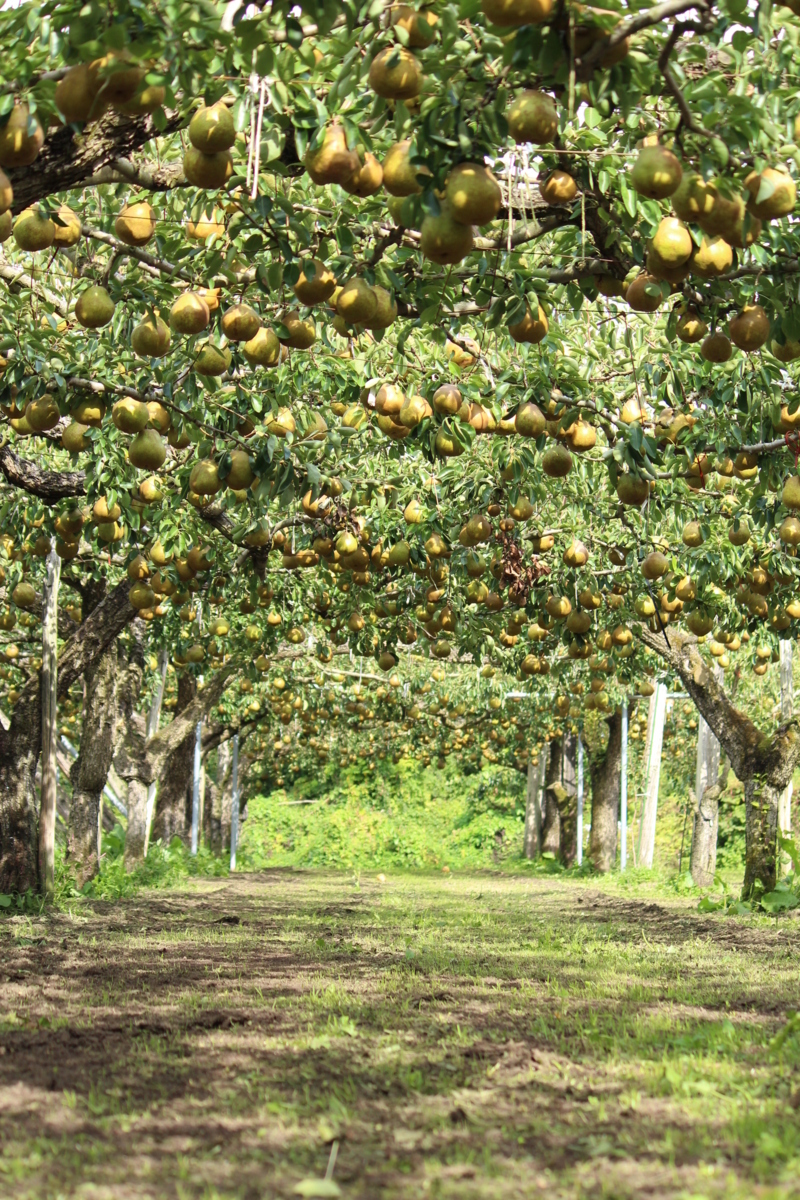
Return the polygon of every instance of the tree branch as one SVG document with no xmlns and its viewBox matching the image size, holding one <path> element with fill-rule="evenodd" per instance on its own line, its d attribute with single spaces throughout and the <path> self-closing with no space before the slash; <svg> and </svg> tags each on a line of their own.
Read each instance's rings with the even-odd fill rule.
<svg viewBox="0 0 800 1200">
<path fill-rule="evenodd" d="M 623 42 L 629 37 L 644 29 L 662 24 L 671 18 L 693 9 L 703 12 L 707 10 L 707 4 L 702 0 L 665 0 L 665 2 L 640 12 L 625 23 L 621 23 L 605 38 L 593 43 L 587 51 L 577 62 L 582 74 L 586 68 L 594 65 L 610 50 Z"/>
<path fill-rule="evenodd" d="M 178 112 L 167 113 L 165 129 L 157 129 L 152 116 L 128 117 L 111 110 L 77 136 L 71 126 L 58 130 L 48 137 L 39 155 L 31 166 L 8 171 L 14 192 L 13 211 L 17 212 L 48 197 L 78 187 L 104 167 L 124 158 L 153 138 L 174 132 L 184 124 L 186 118 Z"/>
</svg>

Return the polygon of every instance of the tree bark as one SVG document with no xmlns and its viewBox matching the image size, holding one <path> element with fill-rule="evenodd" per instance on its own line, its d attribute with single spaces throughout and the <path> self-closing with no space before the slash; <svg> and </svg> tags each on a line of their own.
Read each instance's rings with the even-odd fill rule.
<svg viewBox="0 0 800 1200">
<path fill-rule="evenodd" d="M 615 711 L 606 721 L 609 732 L 608 742 L 604 754 L 592 756 L 590 763 L 590 774 L 592 790 L 591 826 L 589 850 L 589 858 L 596 870 L 606 872 L 613 868 L 616 856 L 618 815 L 621 773 L 622 722 L 621 711 Z"/>
<path fill-rule="evenodd" d="M 554 792 L 559 809 L 560 821 L 560 857 L 565 866 L 570 866 L 577 860 L 577 774 L 576 769 L 577 747 L 577 735 L 567 731 L 562 738 L 561 773 L 561 789 Z"/>
<path fill-rule="evenodd" d="M 102 815 L 102 795 L 111 765 L 117 724 L 117 645 L 113 643 L 84 673 L 85 683 L 81 739 L 78 756 L 70 769 L 72 793 L 66 851 L 79 887 L 96 875 L 99 868 Z M 83 590 L 84 617 L 93 611 L 102 598 L 105 588 L 105 580 Z"/>
<path fill-rule="evenodd" d="M 529 762 L 527 769 L 527 789 L 526 810 L 523 845 L 524 856 L 529 860 L 538 857 L 541 851 L 544 786 L 550 757 L 550 742 L 545 742 L 539 752 L 539 758 L 536 763 Z"/>
<path fill-rule="evenodd" d="M 161 776 L 170 757 L 188 739 L 193 743 L 194 730 L 198 722 L 218 701 L 237 670 L 232 664 L 219 671 L 200 693 L 165 727 L 148 739 L 145 718 L 131 707 L 126 718 L 126 738 L 117 751 L 115 763 L 119 775 L 128 781 L 128 829 L 126 837 L 125 862 L 127 870 L 132 870 L 143 859 L 148 785 Z M 137 695 L 140 689 L 129 684 L 130 693 Z M 129 670 L 129 680 L 135 674 Z M 139 651 L 136 657 L 138 666 Z"/>
<path fill-rule="evenodd" d="M 129 117 L 111 110 L 77 137 L 70 126 L 50 134 L 32 166 L 7 171 L 14 191 L 13 209 L 16 213 L 51 196 L 79 186 L 98 171 L 115 160 L 128 158 L 131 153 L 155 137 L 174 132 L 185 120 L 177 113 L 168 113 L 166 127 L 163 131 L 156 129 L 152 116 Z"/>
<path fill-rule="evenodd" d="M 214 789 L 214 810 L 212 819 L 211 847 L 217 853 L 230 849 L 231 799 L 231 791 L 229 785 L 229 775 L 231 764 L 231 750 L 230 743 L 226 741 L 219 746 L 217 753 L 216 785 Z"/>
<path fill-rule="evenodd" d="M 550 747 L 550 754 L 545 781 L 545 794 L 544 817 L 541 840 L 543 854 L 550 854 L 557 857 L 560 851 L 561 839 L 561 818 L 559 808 L 553 788 L 560 785 L 562 749 L 562 737 L 553 738 Z"/>
<path fill-rule="evenodd" d="M 747 899 L 756 895 L 761 888 L 765 893 L 774 890 L 777 879 L 778 853 L 777 848 L 778 816 L 781 788 L 763 777 L 754 777 L 745 781 L 746 822 L 746 855 L 743 894 Z"/>
<path fill-rule="evenodd" d="M 188 842 L 191 814 L 192 765 L 194 748 L 194 727 L 167 759 L 158 789 L 152 835 L 154 840 L 161 840 L 166 846 L 175 837 Z M 186 670 L 179 673 L 176 716 L 182 714 L 197 696 L 196 677 Z"/>
<path fill-rule="evenodd" d="M 42 758 L 41 773 L 39 835 L 39 874 L 43 893 L 48 900 L 52 900 L 54 895 L 55 835 L 57 805 L 57 693 L 58 655 L 58 599 L 61 562 L 56 553 L 52 539 L 47 564 L 47 582 L 44 590 L 42 624 L 41 712 L 42 730 L 41 753 Z"/>
<path fill-rule="evenodd" d="M 719 809 L 719 799 L 724 789 L 728 768 L 726 759 L 719 768 L 718 777 L 704 788 L 695 813 L 692 843 L 690 867 L 692 878 L 696 886 L 707 887 L 713 883 L 716 867 Z"/>
<path fill-rule="evenodd" d="M 777 872 L 777 845 L 779 795 L 790 781 L 795 767 L 800 759 L 800 722 L 795 718 L 783 721 L 773 736 L 764 735 L 749 718 L 737 709 L 699 652 L 697 640 L 693 635 L 670 629 L 668 643 L 663 633 L 656 634 L 642 626 L 640 633 L 642 640 L 665 660 L 676 673 L 728 756 L 733 770 L 744 785 L 746 810 L 746 866 L 742 897 L 749 900 L 761 890 L 768 891 L 774 889 Z"/>
<path fill-rule="evenodd" d="M 14 709 L 9 730 L 0 729 L 0 893 L 24 892 L 37 889 L 39 882 L 37 863 L 37 819 L 34 781 L 41 743 L 41 681 L 38 675 L 25 686 Z M 79 676 L 105 651 L 136 613 L 128 599 L 129 581 L 123 580 L 85 620 L 63 646 L 58 665 L 58 697 L 63 697 Z"/>
</svg>

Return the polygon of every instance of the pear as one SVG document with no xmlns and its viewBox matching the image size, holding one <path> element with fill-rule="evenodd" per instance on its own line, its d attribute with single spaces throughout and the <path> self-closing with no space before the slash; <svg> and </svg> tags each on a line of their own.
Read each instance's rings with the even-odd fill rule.
<svg viewBox="0 0 800 1200">
<path fill-rule="evenodd" d="M 567 475 L 571 471 L 573 463 L 572 456 L 568 448 L 562 445 L 556 445 L 545 452 L 542 458 L 542 472 L 552 478 L 561 478 Z"/>
<path fill-rule="evenodd" d="M 191 291 L 180 294 L 170 307 L 169 320 L 170 327 L 177 333 L 190 336 L 198 334 L 207 327 L 210 321 L 210 313 L 207 303 L 198 292 Z"/>
<path fill-rule="evenodd" d="M 353 277 L 343 285 L 336 301 L 336 311 L 345 321 L 352 325 L 367 322 L 377 314 L 378 300 L 372 287 L 359 277 Z"/>
<path fill-rule="evenodd" d="M 57 220 L 53 220 L 54 230 L 53 244 L 60 249 L 69 248 L 77 243 L 81 236 L 81 222 L 79 218 L 66 204 L 61 203 L 56 212 Z"/>
<path fill-rule="evenodd" d="M 31 114 L 26 104 L 15 104 L 5 124 L 0 127 L 0 166 L 13 168 L 29 166 L 35 161 L 44 142 L 44 133 L 37 117 Z"/>
<path fill-rule="evenodd" d="M 48 431 L 56 426 L 61 418 L 58 406 L 52 396 L 45 394 L 28 402 L 25 408 L 24 416 L 31 430 L 39 433 Z"/>
<path fill-rule="evenodd" d="M 210 217 L 205 210 L 197 221 L 187 220 L 186 225 L 187 236 L 192 239 L 205 241 L 214 236 L 221 237 L 225 232 L 224 216 L 215 209 Z"/>
<path fill-rule="evenodd" d="M 437 456 L 442 457 L 456 457 L 464 454 L 464 446 L 445 427 L 441 427 L 437 432 L 434 443 L 434 451 Z"/>
<path fill-rule="evenodd" d="M 104 401 L 98 396 L 93 395 L 80 401 L 71 414 L 72 419 L 88 427 L 100 427 L 104 418 L 106 409 Z"/>
<path fill-rule="evenodd" d="M 126 114 L 136 116 L 151 113 L 163 106 L 166 99 L 166 87 L 159 85 L 151 85 L 143 83 L 134 96 L 127 100 L 117 101 L 114 106 L 117 110 Z"/>
<path fill-rule="evenodd" d="M 794 180 L 786 171 L 767 168 L 760 173 L 753 171 L 745 178 L 744 185 L 749 194 L 749 199 L 747 205 L 748 211 L 761 220 L 772 220 L 781 218 L 790 214 L 794 208 L 796 200 L 796 188 Z"/>
<path fill-rule="evenodd" d="M 766 343 L 770 330 L 770 320 L 763 308 L 759 304 L 745 305 L 741 312 L 729 323 L 729 332 L 731 341 L 740 349 L 746 352 L 752 352 L 760 348 Z"/>
<path fill-rule="evenodd" d="M 699 522 L 695 521 L 689 521 L 684 526 L 682 532 L 682 540 L 684 544 L 690 547 L 697 547 L 703 544 L 704 539 Z"/>
<path fill-rule="evenodd" d="M 393 145 L 386 154 L 383 164 L 383 185 L 392 197 L 405 197 L 421 193 L 422 189 L 418 181 L 418 175 L 430 177 L 430 171 L 426 166 L 413 164 L 410 160 L 411 148 L 411 141 L 407 139 Z"/>
<path fill-rule="evenodd" d="M 538 311 L 535 319 L 528 306 L 522 320 L 507 327 L 512 340 L 519 343 L 539 344 L 548 333 L 549 325 L 547 316 L 542 307 L 538 304 Z"/>
<path fill-rule="evenodd" d="M 433 406 L 436 412 L 442 415 L 454 415 L 459 412 L 462 404 L 462 396 L 458 388 L 451 384 L 442 384 L 433 395 Z"/>
<path fill-rule="evenodd" d="M 645 578 L 652 581 L 661 577 L 666 571 L 668 567 L 668 561 L 665 555 L 659 551 L 654 551 L 645 556 L 641 563 L 641 571 Z"/>
<path fill-rule="evenodd" d="M 721 236 L 708 237 L 704 234 L 699 245 L 694 250 L 690 260 L 691 272 L 705 278 L 713 278 L 723 274 L 732 268 L 733 260 L 733 249 Z"/>
<path fill-rule="evenodd" d="M 661 220 L 651 241 L 650 246 L 657 262 L 667 268 L 679 267 L 688 262 L 690 258 L 694 247 L 689 231 L 683 222 L 674 217 L 666 217 Z"/>
<path fill-rule="evenodd" d="M 407 428 L 412 429 L 432 415 L 432 410 L 426 399 L 419 395 L 412 395 L 407 398 L 400 409 L 398 416 L 399 423 Z"/>
<path fill-rule="evenodd" d="M 194 186 L 208 190 L 221 189 L 233 174 L 233 166 L 230 151 L 221 151 L 211 154 L 206 154 L 191 146 L 184 153 L 183 167 L 186 180 Z"/>
<path fill-rule="evenodd" d="M 61 437 L 61 444 L 64 449 L 73 454 L 84 452 L 91 447 L 91 441 L 87 436 L 88 426 L 73 420 L 63 431 Z"/>
<path fill-rule="evenodd" d="M 366 328 L 374 331 L 386 329 L 392 325 L 398 316 L 398 308 L 396 302 L 388 291 L 379 285 L 373 285 L 372 289 L 377 301 L 377 307 L 374 316 L 363 322 Z"/>
<path fill-rule="evenodd" d="M 539 407 L 534 402 L 526 402 L 519 406 L 515 419 L 515 429 L 521 436 L 529 438 L 537 438 L 544 432 L 546 423 L 544 415 Z"/>
<path fill-rule="evenodd" d="M 310 318 L 302 320 L 296 311 L 291 310 L 283 313 L 281 317 L 281 322 L 287 330 L 288 336 L 280 339 L 285 347 L 301 350 L 309 349 L 316 342 L 316 328 L 314 320 Z"/>
<path fill-rule="evenodd" d="M 120 241 L 129 246 L 140 247 L 146 245 L 154 235 L 156 224 L 154 211 L 148 202 L 138 202 L 133 204 L 126 204 L 117 216 L 115 223 L 115 232 Z"/>
<path fill-rule="evenodd" d="M 113 318 L 115 306 L 106 288 L 98 285 L 93 285 L 84 290 L 75 305 L 75 316 L 81 326 L 90 329 L 97 329 L 108 325 Z"/>
<path fill-rule="evenodd" d="M 23 211 L 16 219 L 13 226 L 13 235 L 18 247 L 24 251 L 35 252 L 48 248 L 53 244 L 55 236 L 55 226 L 53 221 L 48 217 L 41 215 L 38 208 L 31 207 Z"/>
<path fill-rule="evenodd" d="M 638 194 L 650 199 L 664 199 L 672 195 L 679 187 L 682 177 L 681 163 L 671 151 L 660 145 L 643 146 L 631 171 L 630 182 Z"/>
<path fill-rule="evenodd" d="M 161 436 L 157 429 L 146 428 L 138 433 L 133 439 L 128 450 L 128 459 L 133 466 L 147 471 L 151 473 L 159 469 L 164 463 L 166 456 L 166 450 Z"/>
<path fill-rule="evenodd" d="M 190 142 L 195 149 L 206 154 L 212 154 L 230 149 L 234 143 L 236 134 L 231 110 L 220 100 L 212 106 L 203 106 L 196 111 L 190 122 L 188 132 Z"/>
<path fill-rule="evenodd" d="M 253 308 L 243 303 L 239 303 L 226 310 L 221 319 L 221 328 L 223 333 L 229 341 L 244 342 L 251 340 L 256 334 L 261 325 L 260 318 Z"/>
<path fill-rule="evenodd" d="M 784 484 L 781 495 L 781 503 L 787 508 L 794 510 L 800 509 L 800 476 L 796 475 L 788 477 Z"/>
<path fill-rule="evenodd" d="M 697 222 L 705 234 L 710 237 L 720 236 L 732 246 L 743 249 L 754 243 L 760 236 L 762 225 L 758 218 L 748 214 L 743 200 L 739 197 L 728 199 L 718 194 L 711 211 L 707 216 L 697 218 Z"/>
<path fill-rule="evenodd" d="M 128 595 L 129 601 L 133 608 L 140 612 L 143 610 L 153 608 L 157 599 L 154 591 L 148 583 L 144 581 L 137 581 L 130 589 Z"/>
<path fill-rule="evenodd" d="M 13 188 L 5 172 L 0 169 L 0 215 L 4 214 L 11 208 L 13 201 Z"/>
<path fill-rule="evenodd" d="M 370 197 L 378 192 L 383 182 L 383 169 L 380 163 L 371 152 L 365 152 L 363 163 L 359 160 L 358 166 L 354 170 L 352 174 L 341 186 L 350 194 L 363 198 Z"/>
<path fill-rule="evenodd" d="M 526 90 L 515 99 L 508 112 L 509 133 L 518 144 L 529 142 L 539 145 L 544 145 L 552 142 L 558 130 L 558 115 L 554 102 L 550 96 L 540 91 Z"/>
<path fill-rule="evenodd" d="M 135 327 L 131 336 L 131 346 L 135 353 L 143 357 L 158 358 L 164 357 L 169 350 L 171 341 L 169 326 L 157 315 L 154 321 L 152 316 L 148 315 Z"/>
<path fill-rule="evenodd" d="M 253 481 L 254 477 L 251 467 L 249 454 L 242 450 L 233 450 L 231 454 L 231 466 L 225 481 L 225 486 L 232 490 L 240 490 L 249 488 Z"/>
<path fill-rule="evenodd" d="M 442 205 L 438 215 L 427 214 L 423 220 L 420 235 L 420 249 L 424 257 L 433 262 L 443 265 L 458 263 L 472 251 L 474 244 L 472 227 L 458 222 L 454 217 L 449 206 L 446 202 Z"/>
<path fill-rule="evenodd" d="M 649 485 L 647 480 L 628 473 L 618 475 L 616 486 L 617 495 L 623 504 L 631 506 L 641 507 L 648 498 L 649 494 Z"/>
<path fill-rule="evenodd" d="M 495 219 L 502 204 L 502 192 L 499 184 L 492 171 L 481 163 L 460 163 L 448 175 L 445 186 L 445 202 L 449 206 L 453 219 L 459 223 L 467 225 L 484 225 Z"/>
<path fill-rule="evenodd" d="M 273 330 L 262 326 L 258 331 L 255 336 L 243 345 L 243 354 L 248 363 L 253 366 L 275 367 L 280 361 L 280 354 L 281 348 L 277 336 Z"/>
<path fill-rule="evenodd" d="M 206 343 L 199 351 L 193 365 L 194 369 L 198 374 L 211 377 L 223 375 L 229 368 L 231 364 L 231 352 L 227 348 L 220 348 L 211 343 Z"/>
<path fill-rule="evenodd" d="M 105 102 L 115 107 L 130 102 L 140 89 L 147 71 L 144 67 L 133 64 L 128 51 L 112 51 L 106 55 L 92 61 L 89 68 L 101 98 Z"/>
<path fill-rule="evenodd" d="M 168 434 L 167 441 L 170 446 L 176 449 L 184 449 L 191 445 L 192 440 L 184 426 L 180 429 L 171 426 Z"/>
<path fill-rule="evenodd" d="M 119 430 L 128 434 L 136 434 L 142 431 L 147 425 L 149 421 L 149 412 L 146 404 L 131 397 L 124 397 L 114 403 L 112 410 L 112 421 Z"/>
<path fill-rule="evenodd" d="M 596 446 L 597 436 L 595 427 L 590 423 L 579 418 L 566 432 L 566 438 L 571 449 L 578 453 L 584 453 Z"/>
<path fill-rule="evenodd" d="M 800 342 L 788 339 L 782 344 L 778 343 L 775 339 L 770 342 L 770 349 L 773 355 L 781 362 L 786 363 L 794 361 L 800 358 Z"/>
<path fill-rule="evenodd" d="M 566 205 L 571 203 L 577 195 L 577 185 L 573 177 L 563 170 L 555 169 L 539 185 L 539 190 L 543 201 L 549 205 Z"/>
<path fill-rule="evenodd" d="M 699 222 L 711 214 L 718 194 L 714 184 L 705 182 L 700 175 L 694 172 L 682 173 L 680 184 L 671 197 L 673 207 L 678 219 L 687 222 Z"/>
<path fill-rule="evenodd" d="M 98 83 L 88 64 L 79 64 L 70 68 L 62 79 L 56 85 L 54 98 L 56 106 L 67 124 L 84 124 L 101 116 L 105 110 L 105 103 L 98 99 Z"/>
<path fill-rule="evenodd" d="M 546 21 L 552 12 L 553 0 L 481 0 L 481 8 L 483 12 L 492 23 L 501 27 L 518 27 L 530 24 L 538 24 Z"/>
<path fill-rule="evenodd" d="M 660 306 L 663 300 L 663 294 L 657 280 L 650 274 L 642 273 L 627 287 L 626 300 L 629 306 L 635 311 L 650 313 L 655 312 Z"/>
<path fill-rule="evenodd" d="M 410 51 L 398 45 L 393 45 L 382 50 L 372 60 L 368 76 L 368 84 L 377 95 L 390 100 L 405 100 L 413 98 L 419 94 L 422 84 L 422 72 L 419 62 Z"/>
<path fill-rule="evenodd" d="M 708 333 L 708 326 L 699 316 L 694 309 L 688 309 L 679 317 L 676 328 L 677 337 L 684 343 L 692 344 L 702 341 Z"/>
<path fill-rule="evenodd" d="M 781 541 L 792 546 L 797 546 L 800 542 L 800 521 L 795 517 L 786 517 L 781 524 L 779 528 L 779 536 Z M 797 507 L 800 507 L 800 479 L 795 478 L 797 485 Z"/>
<path fill-rule="evenodd" d="M 731 358 L 733 352 L 731 342 L 727 336 L 721 332 L 714 332 L 707 337 L 702 344 L 700 352 L 703 358 L 712 363 L 719 364 L 726 362 Z"/>
<path fill-rule="evenodd" d="M 406 397 L 401 388 L 393 384 L 383 384 L 376 394 L 375 399 L 375 410 L 380 414 L 394 417 L 399 415 L 406 402 Z"/>
<path fill-rule="evenodd" d="M 307 276 L 305 267 L 301 269 L 300 275 L 297 281 L 293 286 L 293 290 L 298 300 L 303 304 L 309 307 L 320 303 L 330 298 L 337 286 L 335 276 L 319 259 L 313 259 L 311 263 L 313 267 L 313 274 Z"/>
<path fill-rule="evenodd" d="M 0 244 L 4 243 L 11 236 L 13 224 L 13 217 L 10 208 L 0 215 Z"/>
<path fill-rule="evenodd" d="M 337 123 L 332 123 L 326 127 L 321 144 L 315 148 L 310 147 L 305 155 L 304 162 L 309 175 L 314 183 L 321 185 L 336 183 L 342 184 L 351 178 L 360 165 L 357 154 L 347 147 L 346 135 L 343 126 Z"/>
<path fill-rule="evenodd" d="M 148 410 L 149 423 L 153 425 L 160 433 L 164 434 L 170 429 L 171 423 L 171 418 L 170 413 L 166 407 L 158 401 L 154 400 L 146 401 L 146 406 Z"/>
<path fill-rule="evenodd" d="M 401 27 L 408 35 L 408 45 L 414 48 L 427 48 L 435 38 L 435 27 L 439 19 L 436 13 L 429 11 L 418 12 L 411 6 L 404 4 L 400 4 L 391 11 L 391 25 Z"/>
</svg>

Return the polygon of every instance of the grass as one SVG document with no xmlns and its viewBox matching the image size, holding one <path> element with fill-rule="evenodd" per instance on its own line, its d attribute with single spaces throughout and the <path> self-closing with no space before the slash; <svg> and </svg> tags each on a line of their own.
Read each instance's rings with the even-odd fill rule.
<svg viewBox="0 0 800 1200">
<path fill-rule="evenodd" d="M 76 898 L 61 912 L 7 916 L 0 921 L 0 1196 L 23 1200 L 250 1200 L 291 1196 L 300 1181 L 323 1176 L 333 1141 L 339 1142 L 335 1178 L 345 1198 L 508 1200 L 519 1197 L 774 1200 L 800 1196 L 800 1022 L 791 1020 L 800 962 L 796 920 L 699 914 L 691 901 L 640 879 L 635 893 L 614 881 L 485 873 L 353 874 L 277 870 L 232 878 L 180 880 L 176 887 L 115 902 Z"/>
</svg>

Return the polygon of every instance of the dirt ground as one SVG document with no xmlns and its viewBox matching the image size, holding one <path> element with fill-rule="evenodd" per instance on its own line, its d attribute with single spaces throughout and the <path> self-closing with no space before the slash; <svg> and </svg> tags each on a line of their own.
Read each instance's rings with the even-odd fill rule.
<svg viewBox="0 0 800 1200">
<path fill-rule="evenodd" d="M 302 1181 L 321 1178 L 336 1142 L 335 1180 L 345 1198 L 508 1200 L 530 1196 L 774 1200 L 800 1196 L 800 1030 L 785 1022 L 800 997 L 798 922 L 699 915 L 688 901 L 601 889 L 596 884 L 497 875 L 365 877 L 279 871 L 194 884 L 117 903 L 77 903 L 71 913 L 0 919 L 0 1197 L 24 1200 L 253 1200 L 291 1196 Z"/>
</svg>

